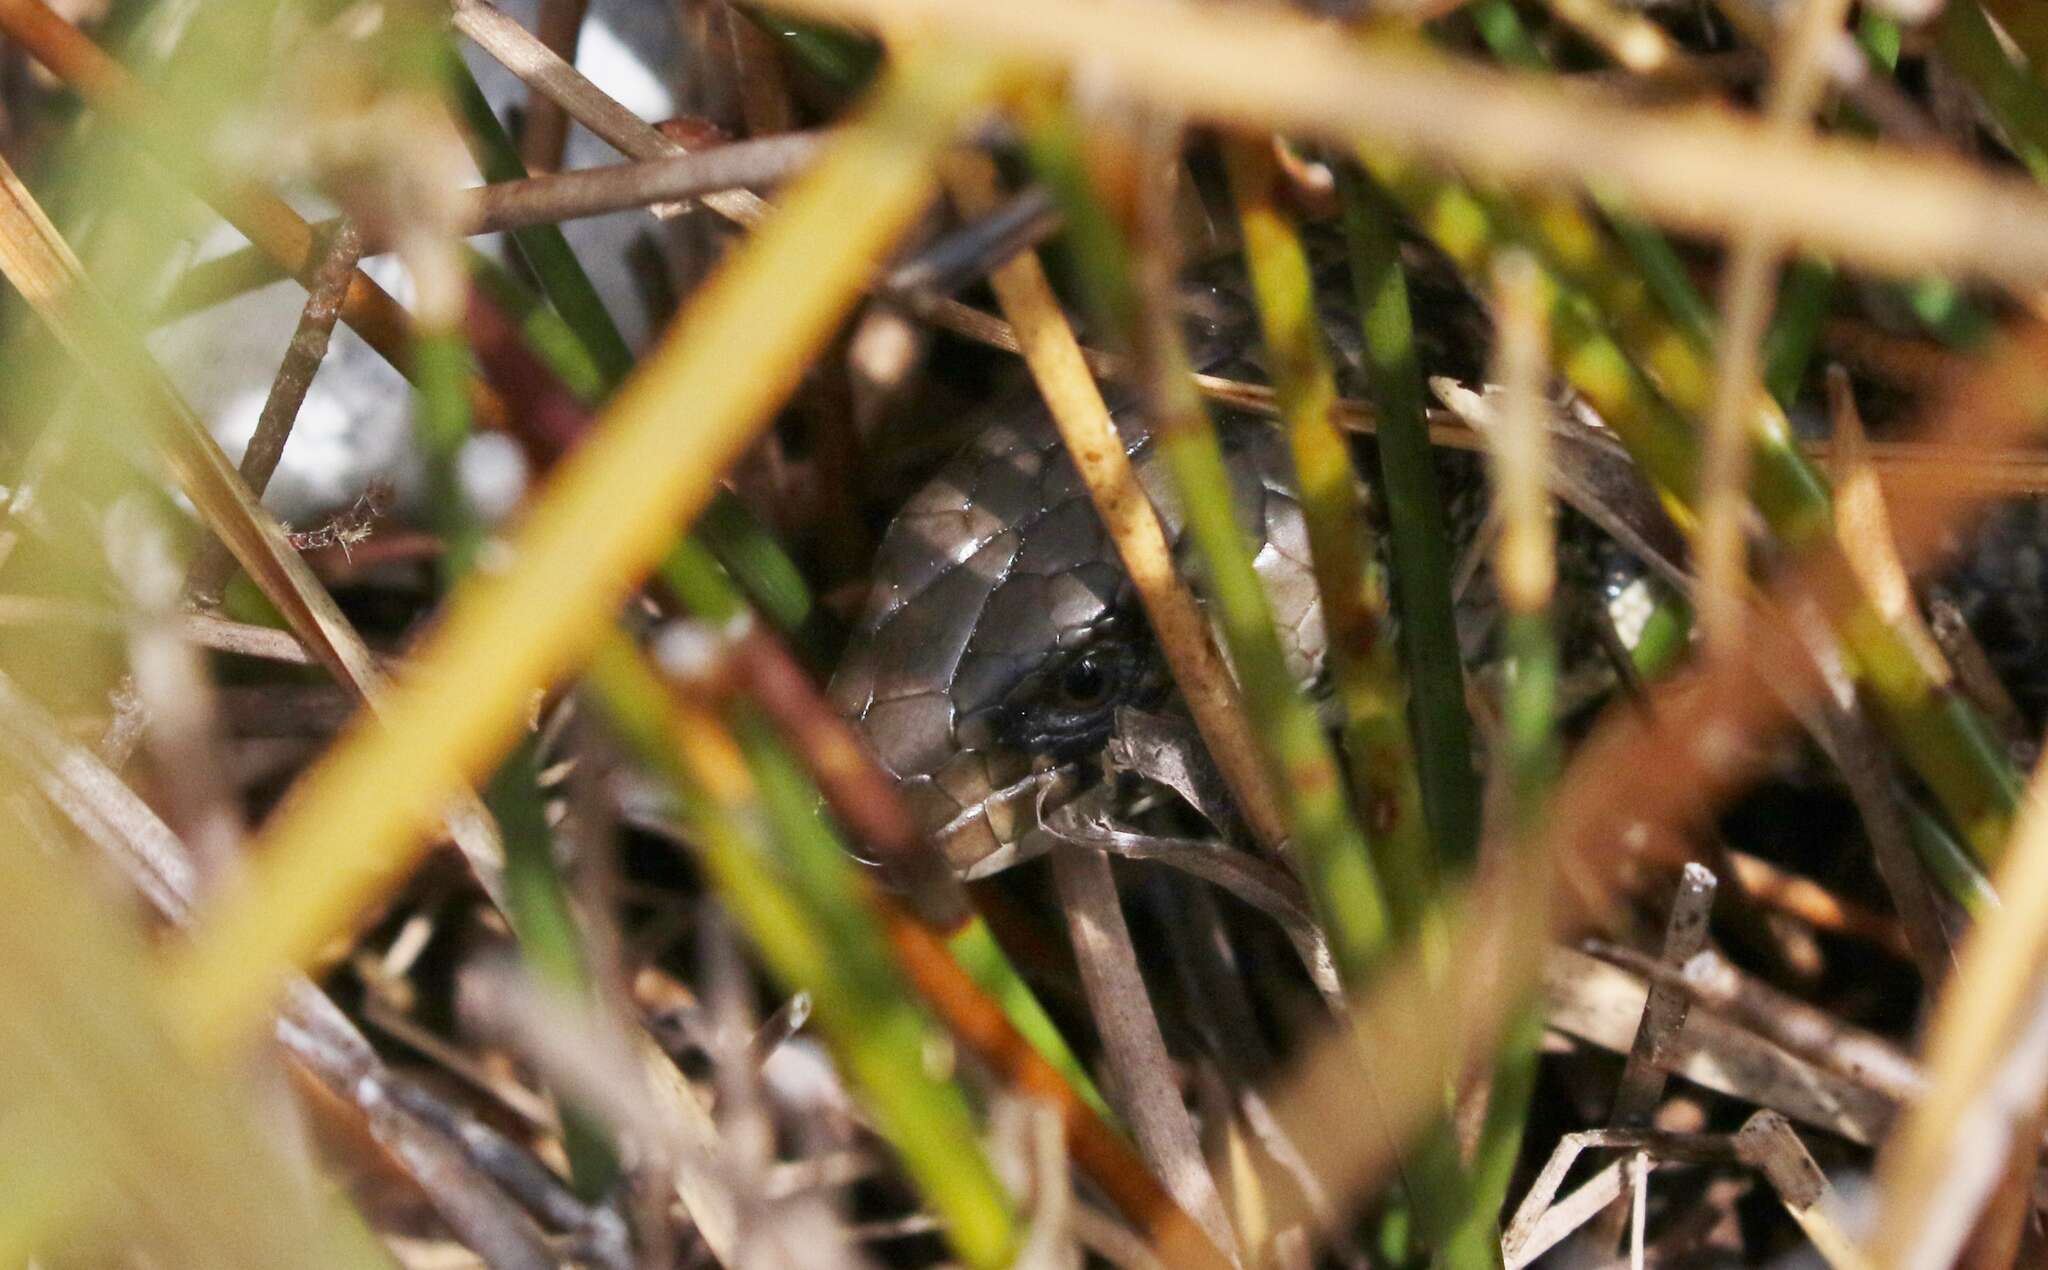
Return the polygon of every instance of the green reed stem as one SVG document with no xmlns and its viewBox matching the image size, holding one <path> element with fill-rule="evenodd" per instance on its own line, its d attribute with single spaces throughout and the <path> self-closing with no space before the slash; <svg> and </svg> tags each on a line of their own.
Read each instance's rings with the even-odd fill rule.
<svg viewBox="0 0 2048 1270">
<path fill-rule="evenodd" d="M 1693 283 L 1690 273 L 1667 238 L 1649 223 L 1633 215 L 1619 198 L 1596 189 L 1591 195 L 1616 236 L 1635 263 L 1646 286 L 1673 319 L 1703 339 L 1717 327 L 1714 311 Z M 1509 0 L 1482 0 L 1471 7 L 1475 23 L 1490 50 L 1507 66 L 1534 73 L 1551 73 L 1555 69 L 1548 55 L 1537 44 Z"/>
<path fill-rule="evenodd" d="M 1763 382 L 1773 398 L 1786 410 L 1794 404 L 1805 379 L 1835 293 L 1836 273 L 1831 263 L 1813 256 L 1799 257 L 1786 269 L 1773 318 L 1762 342 Z"/>
<path fill-rule="evenodd" d="M 873 39 L 847 28 L 793 18 L 772 8 L 748 3 L 736 6 L 739 12 L 783 46 L 794 59 L 833 88 L 847 95 L 858 91 L 871 80 L 881 60 L 881 49 Z"/>
<path fill-rule="evenodd" d="M 566 998 L 583 1002 L 593 993 L 593 977 L 565 881 L 555 862 L 553 830 L 547 824 L 539 781 L 540 756 L 537 745 L 531 737 L 517 747 L 497 771 L 484 796 L 499 826 L 505 849 L 506 913 L 523 956 L 537 979 Z M 599 1201 L 619 1178 L 619 1161 L 603 1122 L 570 1103 L 562 1109 L 562 1140 L 575 1190 L 588 1201 Z"/>
<path fill-rule="evenodd" d="M 567 889 L 554 858 L 554 835 L 541 811 L 534 744 L 528 739 L 502 764 L 485 792 L 485 802 L 498 826 L 505 850 L 505 911 L 523 957 L 538 979 L 581 1001 L 593 991 Z M 457 457 L 473 432 L 469 388 L 473 375 L 469 344 L 459 323 L 431 323 L 422 314 L 415 335 L 416 429 L 426 461 L 432 523 L 444 545 L 438 573 L 449 589 L 472 569 L 489 530 L 474 514 L 456 475 Z M 610 1135 L 599 1120 L 571 1104 L 563 1107 L 562 1140 L 576 1191 L 589 1201 L 603 1197 L 619 1177 L 619 1161 Z"/>
<path fill-rule="evenodd" d="M 1423 803 L 1445 864 L 1469 865 L 1478 843 L 1480 796 L 1452 598 L 1453 540 L 1438 483 L 1423 407 L 1423 388 L 1393 213 L 1344 165 L 1339 168 L 1345 227 L 1369 367 L 1368 389 L 1378 413 L 1377 454 L 1382 488 L 1386 494 L 1393 579 L 1401 625 L 1398 641 L 1413 694 L 1413 715 Z"/>
<path fill-rule="evenodd" d="M 1245 252 L 1280 407 L 1291 447 L 1337 686 L 1354 803 L 1366 811 L 1367 834 L 1385 884 L 1397 937 L 1413 934 L 1437 902 L 1440 884 L 1406 713 L 1406 694 L 1392 641 L 1387 639 L 1388 609 L 1348 442 L 1335 421 L 1336 380 L 1317 315 L 1309 258 L 1295 225 L 1277 199 L 1280 174 L 1270 146 L 1262 139 L 1234 139 L 1225 144 L 1225 157 L 1242 224 Z"/>
<path fill-rule="evenodd" d="M 1505 619 L 1509 669 L 1503 711 L 1503 748 L 1513 829 L 1511 869 L 1538 879 L 1548 875 L 1546 863 L 1530 849 L 1540 838 L 1544 816 L 1561 761 L 1557 725 L 1559 654 L 1550 611 L 1511 612 Z M 1467 1217 L 1450 1245 L 1455 1250 L 1479 1243 L 1470 1255 L 1499 1258 L 1500 1216 L 1521 1148 L 1537 1075 L 1539 1051 L 1546 1020 L 1542 1000 L 1534 995 L 1515 1010 L 1495 1055 L 1492 1088 L 1473 1163 Z M 1544 904 L 1513 893 L 1502 902 L 1516 906 L 1523 933 L 1502 939 L 1506 957 L 1521 956 L 1543 945 Z"/>
<path fill-rule="evenodd" d="M 510 230 L 509 236 L 549 299 L 594 362 L 607 384 L 615 385 L 630 372 L 636 359 L 558 225 L 544 224 Z M 527 179 L 528 173 L 515 145 L 465 64 L 451 52 L 451 85 L 484 180 L 495 183 Z"/>
</svg>

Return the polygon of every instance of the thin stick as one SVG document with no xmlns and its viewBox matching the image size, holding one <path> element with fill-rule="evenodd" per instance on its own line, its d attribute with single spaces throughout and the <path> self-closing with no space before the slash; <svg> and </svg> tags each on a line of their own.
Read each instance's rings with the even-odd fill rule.
<svg viewBox="0 0 2048 1270">
<path fill-rule="evenodd" d="M 261 498 L 280 460 L 300 410 L 325 355 L 362 252 L 361 237 L 353 222 L 344 218 L 334 223 L 308 282 L 309 292 L 297 325 L 237 468 L 254 496 Z M 217 537 L 203 546 L 188 575 L 187 593 L 197 608 L 208 609 L 218 606 L 233 565 L 233 557 Z"/>
<path fill-rule="evenodd" d="M 1646 1155 L 1638 1154 L 1607 1165 L 1563 1199 L 1534 1211 L 1526 1227 L 1522 1227 L 1523 1217 L 1518 1213 L 1511 1235 L 1504 1242 L 1504 1270 L 1519 1270 L 1533 1262 L 1623 1195 L 1625 1182 L 1632 1183 L 1635 1170 L 1627 1168 L 1635 1160 L 1648 1160 Z M 1547 1202 L 1556 1187 L 1553 1183 L 1552 1191 L 1540 1197 Z M 1533 1189 L 1529 1199 L 1540 1198 Z M 1631 1176 L 1625 1179 L 1625 1168 Z"/>
<path fill-rule="evenodd" d="M 1685 994 L 1661 983 L 1653 983 L 1610 1113 L 1610 1124 L 1619 1127 L 1637 1127 L 1647 1123 L 1665 1086 L 1669 1047 L 1683 1026 L 1690 1003 Z M 1688 863 L 1683 870 L 1667 924 L 1661 958 L 1674 969 L 1684 966 L 1704 945 L 1717 884 L 1714 875 L 1702 865 Z"/>
<path fill-rule="evenodd" d="M 1670 1050 L 1684 1025 L 1691 1001 L 1684 992 L 1662 982 L 1652 982 L 1609 1115 L 1610 1126 L 1637 1127 L 1647 1124 L 1666 1086 Z M 1682 869 L 1666 927 L 1661 959 L 1672 968 L 1682 967 L 1705 943 L 1717 882 L 1711 871 L 1693 862 Z M 1609 1208 L 1587 1234 L 1596 1254 L 1610 1253 L 1632 1215 L 1629 1209 Z M 1630 1169 L 1627 1183 L 1640 1205 L 1640 1172 Z"/>
<path fill-rule="evenodd" d="M 1895 1100 L 1823 1068 L 1709 1010 L 1694 1009 L 1666 1052 L 1670 1072 L 1713 1090 L 1789 1116 L 1866 1145 L 1880 1141 L 1894 1119 Z M 1544 990 L 1549 1003 L 1548 1024 L 1554 1030 L 1618 1054 L 1628 1053 L 1648 988 L 1643 978 L 1665 977 L 1683 990 L 1683 979 L 1670 975 L 1659 960 L 1630 950 L 1625 954 L 1608 949 L 1612 962 L 1570 949 L 1554 948 L 1546 956 Z M 1613 963 L 1628 960 L 1629 970 Z"/>
<path fill-rule="evenodd" d="M 735 142 L 695 152 L 677 151 L 628 163 L 589 168 L 485 185 L 467 193 L 457 220 L 466 234 L 483 234 L 701 198 L 743 192 L 743 187 L 775 185 L 809 165 L 829 139 L 819 132 L 796 132 Z"/>
<path fill-rule="evenodd" d="M 1062 846 L 1052 849 L 1053 871 L 1091 1011 L 1102 1036 L 1106 1060 L 1140 1151 L 1182 1207 L 1198 1221 L 1220 1249 L 1235 1248 L 1235 1237 L 1179 1088 L 1178 1077 L 1151 1006 L 1120 904 L 1111 864 L 1106 856 L 1091 850 Z"/>
<path fill-rule="evenodd" d="M 1925 1089 L 1925 1078 L 1917 1064 L 1893 1043 L 1774 989 L 1737 969 L 1712 949 L 1699 950 L 1679 969 L 1629 949 L 1595 945 L 1602 956 L 1645 975 L 1652 982 L 1687 995 L 1717 1013 L 1817 1067 L 1903 1104 L 1918 1098 Z"/>
<path fill-rule="evenodd" d="M 1593 1148 L 1627 1152 L 1627 1158 L 1678 1163 L 1721 1163 L 1733 1160 L 1735 1152 L 1729 1139 L 1719 1135 L 1684 1135 L 1655 1130 L 1608 1128 L 1565 1134 L 1558 1142 L 1509 1225 L 1503 1248 L 1509 1270 L 1533 1261 L 1621 1194 L 1623 1160 L 1609 1166 L 1561 1201 L 1552 1202 L 1559 1187 L 1584 1152 Z"/>
<path fill-rule="evenodd" d="M 628 157 L 645 160 L 688 153 L 687 148 L 626 109 L 510 17 L 484 0 L 455 0 L 454 27 L 537 92 L 560 104 L 568 115 Z M 719 214 L 742 225 L 753 225 L 766 213 L 767 204 L 757 196 L 741 189 L 705 194 L 703 202 Z"/>
<path fill-rule="evenodd" d="M 559 104 L 543 94 L 529 95 L 519 143 L 521 156 L 529 170 L 536 173 L 552 172 L 560 168 L 568 133 L 569 118 Z M 588 7 L 588 0 L 541 0 L 536 20 L 537 38 L 545 46 L 569 63 L 574 63 L 581 30 Z"/>
<path fill-rule="evenodd" d="M 1842 898 L 1810 879 L 1784 870 L 1773 863 L 1741 851 L 1729 850 L 1723 855 L 1742 898 L 1790 916 L 1815 929 L 1871 943 L 1902 959 L 1911 959 L 1913 950 L 1898 919 Z"/>
<path fill-rule="evenodd" d="M 1825 1176 L 1784 1116 L 1765 1110 L 1751 1117 L 1735 1135 L 1736 1149 L 1743 1159 L 1762 1173 L 1816 1248 L 1834 1270 L 1866 1270 L 1871 1264 L 1846 1233 L 1841 1201 Z"/>
</svg>

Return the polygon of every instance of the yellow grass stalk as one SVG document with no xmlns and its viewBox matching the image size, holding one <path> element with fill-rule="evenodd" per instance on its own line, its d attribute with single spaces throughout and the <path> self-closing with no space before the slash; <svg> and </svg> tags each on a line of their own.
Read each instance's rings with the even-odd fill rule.
<svg viewBox="0 0 2048 1270">
<path fill-rule="evenodd" d="M 852 302 L 879 258 L 922 208 L 933 190 L 932 162 L 963 116 L 993 94 L 998 76 L 985 60 L 955 55 L 917 59 L 888 74 L 868 108 L 812 172 L 790 190 L 778 214 L 704 286 L 637 374 L 622 387 L 595 434 L 564 462 L 510 542 L 505 572 L 476 578 L 458 591 L 378 726 L 358 726 L 306 777 L 260 836 L 248 884 L 220 905 L 169 969 L 166 988 L 174 1014 L 197 1050 L 216 1053 L 257 1024 L 289 969 L 309 962 L 410 869 L 420 856 L 423 829 L 454 790 L 488 769 L 516 737 L 539 690 L 576 667 L 611 626 L 617 609 L 715 490 L 718 479 L 760 431 Z"/>
</svg>

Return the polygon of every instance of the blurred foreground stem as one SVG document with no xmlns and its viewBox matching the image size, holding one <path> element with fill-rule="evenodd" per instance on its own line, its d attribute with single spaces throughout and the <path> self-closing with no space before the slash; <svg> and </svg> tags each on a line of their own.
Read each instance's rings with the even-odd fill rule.
<svg viewBox="0 0 2048 1270">
<path fill-rule="evenodd" d="M 1504 255 L 1495 271 L 1493 294 L 1499 336 L 1492 379 L 1503 389 L 1502 422 L 1493 437 L 1492 468 L 1502 527 L 1493 566 L 1504 606 L 1507 644 L 1499 755 L 1502 787 L 1497 850 L 1485 866 L 1496 883 L 1497 959 L 1537 957 L 1547 941 L 1545 886 L 1551 868 L 1540 852 L 1546 809 L 1560 764 L 1557 712 L 1559 657 L 1552 613 L 1557 572 L 1553 507 L 1542 474 L 1550 469 L 1546 301 L 1538 265 L 1524 253 Z M 1538 994 L 1531 992 L 1516 1004 L 1496 1052 L 1489 1099 L 1474 1158 L 1468 1207 L 1450 1246 L 1455 1264 L 1500 1263 L 1500 1214 L 1522 1145 L 1546 1017 Z"/>
<path fill-rule="evenodd" d="M 864 278 L 933 191 L 930 164 L 956 122 L 997 88 L 991 64 L 956 56 L 893 67 L 860 119 L 842 131 L 820 163 L 785 192 L 776 215 L 708 281 L 666 339 L 613 399 L 599 427 L 561 462 L 508 539 L 510 567 L 466 579 L 413 659 L 412 674 L 389 694 L 380 727 L 351 729 L 301 781 L 260 836 L 246 883 L 216 906 L 199 939 L 167 968 L 168 987 L 189 1040 L 202 1052 L 217 1053 L 257 1025 L 291 967 L 306 964 L 411 870 L 426 845 L 422 837 L 452 791 L 495 764 L 517 737 L 535 691 L 574 669 L 611 628 L 618 608 L 674 540 L 675 528 L 707 503 L 721 473 L 767 423 L 811 354 L 841 319 Z M 691 427 L 677 427 L 672 403 L 692 402 Z"/>
<path fill-rule="evenodd" d="M 586 402 L 602 401 L 633 370 L 633 354 L 558 225 L 536 225 L 512 231 L 512 240 L 595 372 L 596 389 Z M 798 631 L 810 615 L 812 598 L 803 575 L 770 533 L 729 490 L 718 489 L 696 530 L 726 570 L 776 627 L 786 632 Z M 452 86 L 486 180 L 495 182 L 525 179 L 528 174 L 512 140 L 460 58 L 452 58 Z M 564 376 L 574 383 L 583 376 Z"/>
</svg>

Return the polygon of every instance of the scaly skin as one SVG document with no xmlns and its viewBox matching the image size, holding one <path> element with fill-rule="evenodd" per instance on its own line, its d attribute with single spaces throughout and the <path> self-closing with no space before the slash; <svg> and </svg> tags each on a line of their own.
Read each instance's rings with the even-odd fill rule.
<svg viewBox="0 0 2048 1270">
<path fill-rule="evenodd" d="M 991 425 L 902 508 L 875 558 L 873 590 L 830 690 L 836 703 L 862 730 L 880 761 L 901 780 L 913 813 L 964 875 L 983 876 L 1022 859 L 1039 813 L 1066 797 L 1107 742 L 1117 706 L 1157 706 L 1171 694 L 1165 671 L 1111 544 L 1042 410 L 1032 409 Z M 2038 720 L 2048 696 L 2048 511 L 2031 502 L 2002 506 L 1944 582 L 2030 718 Z M 1257 564 L 1283 632 L 1290 663 L 1306 684 L 1322 674 L 1325 633 L 1285 443 L 1264 421 L 1239 416 L 1220 419 L 1242 523 L 1260 545 Z M 1235 286 L 1196 287 L 1193 341 L 1207 368 L 1247 379 L 1261 377 L 1253 314 Z M 1430 369 L 1472 381 L 1485 324 L 1461 292 L 1424 286 L 1422 304 L 1436 311 Z M 1569 520 L 1563 545 L 1562 582 L 1612 599 L 1633 580 L 1619 547 Z M 1181 519 L 1137 411 L 1117 414 L 1142 482 L 1178 541 Z M 1471 464 L 1449 469 L 1452 530 L 1461 556 L 1479 525 L 1484 502 Z M 1326 323 L 1342 362 L 1358 365 L 1349 315 L 1334 305 Z M 1597 656 L 1589 639 L 1578 638 L 1567 660 L 1579 670 Z M 1484 628 L 1487 603 L 1482 597 L 1460 620 Z"/>
</svg>

